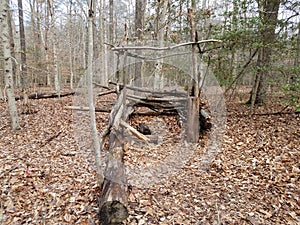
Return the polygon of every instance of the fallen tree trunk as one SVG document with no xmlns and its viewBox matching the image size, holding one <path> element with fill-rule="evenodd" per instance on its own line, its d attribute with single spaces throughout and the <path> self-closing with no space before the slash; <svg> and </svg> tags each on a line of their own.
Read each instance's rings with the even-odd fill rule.
<svg viewBox="0 0 300 225">
<path fill-rule="evenodd" d="M 34 93 L 27 95 L 28 99 L 37 99 L 54 98 L 63 97 L 73 95 L 76 93 L 74 92 L 63 92 L 59 93 L 55 92 L 50 92 L 48 93 Z M 18 100 L 23 100 L 24 98 L 24 96 L 16 96 L 15 99 Z"/>
<path fill-rule="evenodd" d="M 103 147 L 105 142 L 105 138 L 109 136 L 109 149 L 105 172 L 104 173 L 104 180 L 101 192 L 99 217 L 102 224 L 118 224 L 125 220 L 128 216 L 127 204 L 128 190 L 128 186 L 125 168 L 123 161 L 126 143 L 141 141 L 148 143 L 158 143 L 158 136 L 148 136 L 144 135 L 136 129 L 131 126 L 126 122 L 131 114 L 134 112 L 133 108 L 141 106 L 156 110 L 168 110 L 175 112 L 179 107 L 187 109 L 187 103 L 188 99 L 181 96 L 179 97 L 162 95 L 164 97 L 156 96 L 142 97 L 134 95 L 127 95 L 127 87 L 125 86 L 122 90 L 110 114 L 110 118 L 108 127 L 101 135 L 101 147 Z M 206 111 L 198 109 L 193 109 L 193 113 L 198 113 L 199 117 L 209 120 L 210 118 L 209 113 Z M 199 129 L 199 121 L 192 124 L 198 126 L 194 129 Z M 81 107 L 80 110 L 85 109 Z"/>
<path fill-rule="evenodd" d="M 117 90 L 110 90 L 96 94 L 99 96 L 102 96 L 107 95 L 113 93 L 117 93 Z"/>
<path fill-rule="evenodd" d="M 123 163 L 124 145 L 124 134 L 120 131 L 120 127 L 121 123 L 125 124 L 122 120 L 126 121 L 133 110 L 132 107 L 129 107 L 126 100 L 125 91 L 123 90 L 120 95 L 110 114 L 110 122 L 107 134 L 109 133 L 109 154 L 104 176 L 104 180 L 100 200 L 100 208 L 99 215 L 100 221 L 103 225 L 116 224 L 120 223 L 125 220 L 128 216 L 127 204 L 128 188 L 124 165 Z M 101 140 L 101 143 L 104 143 L 104 140 Z M 105 136 L 101 138 L 105 139 Z"/>
</svg>

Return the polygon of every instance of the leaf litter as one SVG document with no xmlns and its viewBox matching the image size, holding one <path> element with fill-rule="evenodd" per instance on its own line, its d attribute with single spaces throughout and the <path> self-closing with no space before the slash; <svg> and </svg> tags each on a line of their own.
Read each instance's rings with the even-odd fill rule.
<svg viewBox="0 0 300 225">
<path fill-rule="evenodd" d="M 161 182 L 150 184 L 146 189 L 132 186 L 128 198 L 128 206 L 130 215 L 125 224 L 166 224 L 300 224 L 300 118 L 299 114 L 267 114 L 272 110 L 278 109 L 278 105 L 256 107 L 253 117 L 248 117 L 249 108 L 232 99 L 227 105 L 227 130 L 222 142 L 222 150 L 204 171 L 199 166 L 203 152 L 202 147 L 206 141 L 205 136 L 200 142 L 193 155 L 185 165 L 168 179 Z M 72 122 L 72 111 L 63 108 L 67 105 L 72 105 L 72 96 L 59 99 L 30 100 L 35 114 L 20 114 L 22 129 L 14 132 L 9 129 L 9 121 L 6 102 L 1 101 L 0 108 L 1 119 L 0 132 L 0 218 L 1 224 L 98 224 L 98 201 L 100 190 L 96 182 L 96 173 L 88 158 L 78 147 L 74 137 Z M 165 144 L 159 148 L 149 149 L 128 149 L 125 158 L 127 164 L 156 162 L 170 151 L 171 145 Z M 177 130 L 175 118 L 162 118 L 169 128 L 166 132 L 175 140 Z M 97 113 L 99 123 L 105 124 L 108 120 L 107 114 Z M 132 120 L 130 125 L 134 125 L 140 121 Z M 151 120 L 145 117 L 144 122 Z M 22 103 L 18 102 L 19 109 Z"/>
</svg>

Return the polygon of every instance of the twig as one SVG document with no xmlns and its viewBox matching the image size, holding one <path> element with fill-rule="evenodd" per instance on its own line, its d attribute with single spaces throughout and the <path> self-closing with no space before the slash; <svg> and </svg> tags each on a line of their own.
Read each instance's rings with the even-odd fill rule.
<svg viewBox="0 0 300 225">
<path fill-rule="evenodd" d="M 40 147 L 43 147 L 54 139 L 58 137 L 63 131 L 62 130 L 58 132 L 57 133 L 46 140 Z"/>
<path fill-rule="evenodd" d="M 7 124 L 3 125 L 5 126 L 0 127 L 0 131 L 7 126 L 9 125 Z"/>
<path fill-rule="evenodd" d="M 5 177 L 3 176 L 18 168 L 18 166 L 14 166 L 16 167 L 13 167 L 5 171 L 0 174 L 0 178 Z"/>
</svg>

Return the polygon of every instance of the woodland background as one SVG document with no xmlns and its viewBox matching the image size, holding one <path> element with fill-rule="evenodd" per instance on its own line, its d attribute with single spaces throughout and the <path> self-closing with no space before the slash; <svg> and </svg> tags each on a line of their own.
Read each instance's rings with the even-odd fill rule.
<svg viewBox="0 0 300 225">
<path fill-rule="evenodd" d="M 300 220 L 300 166 L 299 162 L 300 104 L 300 1 L 261 0 L 199 1 L 195 0 L 125 1 L 37 0 L 13 1 L 5 0 L 0 3 L 1 40 L 0 61 L 0 116 L 0 179 L 1 185 L 0 224 L 99 224 L 98 211 L 99 188 L 95 168 L 78 147 L 73 135 L 72 112 L 64 107 L 72 105 L 72 97 L 79 81 L 86 73 L 92 61 L 103 58 L 103 72 L 96 79 L 100 85 L 107 87 L 110 79 L 116 79 L 110 70 L 112 62 L 108 57 L 108 53 L 112 48 L 126 46 L 171 46 L 182 43 L 211 39 L 223 41 L 217 44 L 210 42 L 198 45 L 196 51 L 216 77 L 224 92 L 227 110 L 227 129 L 222 142 L 222 150 L 206 170 L 199 170 L 198 166 L 207 136 L 201 136 L 195 155 L 180 171 L 163 184 L 156 184 L 146 189 L 132 188 L 128 202 L 129 216 L 125 224 L 298 224 Z M 164 152 L 153 151 L 145 153 L 126 153 L 127 161 L 132 164 L 163 156 Z M 192 89 L 191 80 L 174 74 L 167 74 L 188 92 Z M 101 112 L 96 117 L 98 128 L 104 127 L 109 121 L 107 113 Z M 162 117 L 170 126 L 169 131 L 175 132 L 179 129 L 175 119 Z M 111 107 L 116 96 L 109 95 L 99 101 L 101 106 L 104 101 Z M 33 99 L 29 97 L 42 93 L 55 98 Z M 148 68 L 142 67 L 140 73 L 145 73 Z"/>
<path fill-rule="evenodd" d="M 93 36 L 94 59 L 98 58 L 112 47 L 109 45 L 120 46 L 131 43 L 149 45 L 153 44 L 155 40 L 163 40 L 166 46 L 191 41 L 190 28 L 188 17 L 188 9 L 195 6 L 195 22 L 199 40 L 214 38 L 223 41 L 222 47 L 205 52 L 202 59 L 210 64 L 211 69 L 220 82 L 226 89 L 233 88 L 239 84 L 255 87 L 255 80 L 258 92 L 256 102 L 263 102 L 265 92 L 270 89 L 284 91 L 287 95 L 287 102 L 299 108 L 298 100 L 291 90 L 298 90 L 299 76 L 299 3 L 295 1 L 237 1 L 145 1 L 114 1 L 96 1 L 94 5 Z M 9 35 L 13 61 L 15 87 L 26 87 L 51 86 L 55 90 L 65 87 L 73 89 L 87 68 L 88 42 L 88 5 L 86 1 L 12 1 L 8 15 L 9 23 Z M 108 81 L 108 74 L 101 74 L 103 83 Z M 4 76 L 1 77 L 2 91 L 4 87 Z M 205 46 L 206 50 L 211 46 Z"/>
</svg>

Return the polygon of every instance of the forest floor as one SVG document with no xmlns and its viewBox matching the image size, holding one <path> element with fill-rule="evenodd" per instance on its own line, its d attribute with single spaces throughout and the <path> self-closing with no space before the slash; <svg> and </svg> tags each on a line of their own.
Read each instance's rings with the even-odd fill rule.
<svg viewBox="0 0 300 225">
<path fill-rule="evenodd" d="M 289 108 L 282 113 L 275 114 L 283 108 L 277 103 L 271 102 L 266 106 L 256 106 L 254 116 L 249 117 L 249 106 L 242 104 L 247 99 L 248 93 L 240 91 L 227 102 L 227 128 L 221 146 L 221 150 L 210 165 L 204 170 L 199 168 L 202 152 L 201 143 L 187 163 L 162 183 L 154 183 L 145 188 L 141 188 L 133 186 L 128 198 L 129 217 L 126 223 L 130 225 L 155 224 L 181 224 L 185 225 L 216 224 L 300 224 L 300 114 L 293 113 Z M 73 96 L 61 98 L 30 100 L 30 104 L 34 112 L 29 114 L 20 114 L 22 130 L 11 132 L 6 102 L 0 100 L 0 224 L 97 224 L 99 189 L 95 172 L 91 161 L 83 151 L 79 149 L 74 136 L 72 111 L 63 107 L 73 104 Z M 130 149 L 126 156 L 128 162 L 139 163 L 143 160 L 147 161 L 147 155 L 157 161 L 164 149 L 157 149 L 147 153 Z M 98 113 L 99 128 L 108 123 L 108 114 Z M 18 101 L 18 110 L 22 113 L 22 104 Z M 170 126 L 174 128 L 173 123 L 171 118 Z M 166 118 L 161 119 L 167 124 Z"/>
</svg>

